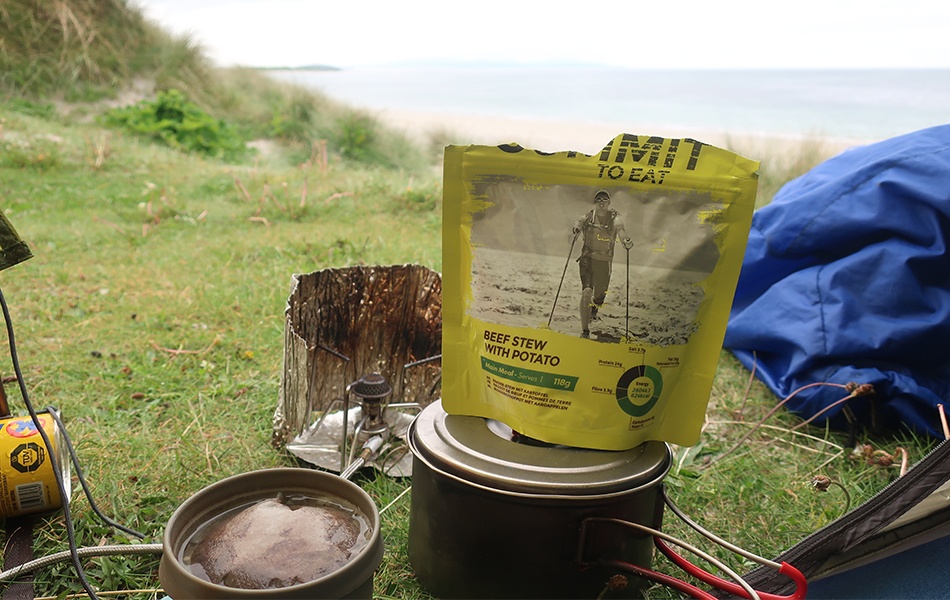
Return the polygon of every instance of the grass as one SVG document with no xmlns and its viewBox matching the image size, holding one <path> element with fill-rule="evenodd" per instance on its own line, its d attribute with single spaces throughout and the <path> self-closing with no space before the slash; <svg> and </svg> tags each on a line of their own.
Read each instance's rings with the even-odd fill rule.
<svg viewBox="0 0 950 600">
<path fill-rule="evenodd" d="M 101 508 L 108 515 L 158 541 L 170 514 L 190 495 L 223 477 L 255 469 L 296 464 L 293 458 L 269 445 L 283 352 L 284 311 L 292 274 L 350 265 L 419 263 L 441 272 L 441 184 L 426 158 L 430 154 L 367 116 L 301 88 L 273 82 L 254 70 L 213 70 L 189 39 L 165 35 L 120 2 L 37 3 L 15 0 L 0 5 L 0 206 L 36 255 L 34 259 L 0 273 L 0 285 L 11 309 L 26 386 L 35 406 L 59 406 Z M 800 421 L 781 410 L 757 427 L 777 400 L 728 353 L 722 353 L 705 429 L 697 447 L 675 449 L 674 467 L 665 482 L 680 508 L 739 545 L 769 558 L 858 504 L 898 476 L 898 467 L 872 464 L 846 447 L 844 434 L 811 427 L 791 431 Z M 131 88 L 150 99 L 161 90 L 179 89 L 202 109 L 269 150 L 234 162 L 175 151 L 131 133 L 101 125 L 99 116 Z M 379 598 L 429 599 L 412 574 L 407 555 L 409 481 L 362 476 L 357 480 L 380 506 L 387 553 L 375 579 Z M 101 591 L 151 590 L 124 594 L 129 598 L 158 598 L 157 557 L 138 556 L 88 560 L 88 577 Z M 783 183 L 826 158 L 825 146 L 812 140 L 779 153 L 734 141 L 736 150 L 763 161 L 759 199 L 764 204 Z M 73 515 L 81 546 L 128 539 L 102 526 L 83 497 L 74 493 Z M 70 564 L 65 563 L 39 571 L 36 586 L 40 597 L 81 592 Z M 54 512 L 36 528 L 37 555 L 65 549 L 64 515 Z M 913 463 L 931 447 L 933 441 L 900 436 L 861 438 L 889 455 L 904 447 Z M 668 515 L 664 528 L 707 548 Z M 76 32 L 104 37 L 109 44 L 82 45 Z M 22 397 L 7 383 L 11 407 L 22 413 Z M 811 483 L 819 474 L 835 482 L 822 492 Z M 715 553 L 740 571 L 748 567 L 733 556 Z M 11 368 L 0 363 L 0 375 L 9 381 Z M 650 597 L 672 597 L 659 588 Z"/>
</svg>

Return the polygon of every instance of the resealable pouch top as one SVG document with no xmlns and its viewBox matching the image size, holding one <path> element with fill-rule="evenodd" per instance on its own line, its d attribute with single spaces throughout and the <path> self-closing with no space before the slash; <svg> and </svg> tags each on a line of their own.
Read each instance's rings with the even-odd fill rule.
<svg viewBox="0 0 950 600">
<path fill-rule="evenodd" d="M 749 231 L 755 201 L 758 162 L 695 140 L 620 134 L 594 156 L 573 152 L 544 153 L 516 146 L 450 146 L 445 150 L 443 225 L 443 406 L 448 413 L 500 420 L 520 435 L 554 444 L 609 450 L 629 449 L 651 439 L 689 446 L 698 441 Z"/>
</svg>

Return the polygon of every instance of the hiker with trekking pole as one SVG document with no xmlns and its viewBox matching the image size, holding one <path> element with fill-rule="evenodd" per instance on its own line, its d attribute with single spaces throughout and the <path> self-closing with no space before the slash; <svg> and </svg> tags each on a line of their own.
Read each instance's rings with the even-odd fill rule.
<svg viewBox="0 0 950 600">
<path fill-rule="evenodd" d="M 610 208 L 610 195 L 606 190 L 600 189 L 594 195 L 595 207 L 575 223 L 573 228 L 572 249 L 577 238 L 581 237 L 583 241 L 581 253 L 578 259 L 582 293 L 579 307 L 582 331 L 581 337 L 590 338 L 589 322 L 598 320 L 600 310 L 605 300 L 611 276 L 615 244 L 619 240 L 627 252 L 627 304 L 629 304 L 629 251 L 633 245 L 632 239 L 628 236 L 622 219 L 617 210 Z"/>
</svg>

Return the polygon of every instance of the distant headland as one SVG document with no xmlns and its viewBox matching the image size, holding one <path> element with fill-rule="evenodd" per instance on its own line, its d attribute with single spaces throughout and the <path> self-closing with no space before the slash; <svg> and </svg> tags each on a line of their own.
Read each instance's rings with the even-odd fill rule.
<svg viewBox="0 0 950 600">
<path fill-rule="evenodd" d="M 258 70 L 275 71 L 339 71 L 343 69 L 334 66 L 317 64 L 315 65 L 306 65 L 293 67 L 287 66 L 255 67 L 254 68 Z"/>
</svg>

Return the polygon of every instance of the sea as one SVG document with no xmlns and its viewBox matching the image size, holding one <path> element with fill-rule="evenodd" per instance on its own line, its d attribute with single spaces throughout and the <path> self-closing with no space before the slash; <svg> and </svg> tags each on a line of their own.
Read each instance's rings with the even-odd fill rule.
<svg viewBox="0 0 950 600">
<path fill-rule="evenodd" d="M 329 70 L 271 70 L 274 76 L 310 87 L 351 106 L 372 110 L 387 110 L 603 124 L 635 128 L 717 131 L 742 134 L 806 138 L 820 137 L 847 140 L 875 141 L 950 122 L 950 69 L 772 70 L 644 70 L 589 66 L 504 66 L 387 66 Z"/>
</svg>

